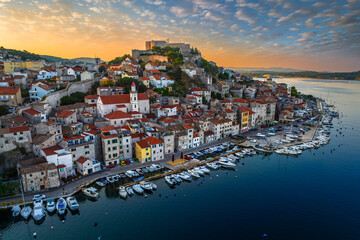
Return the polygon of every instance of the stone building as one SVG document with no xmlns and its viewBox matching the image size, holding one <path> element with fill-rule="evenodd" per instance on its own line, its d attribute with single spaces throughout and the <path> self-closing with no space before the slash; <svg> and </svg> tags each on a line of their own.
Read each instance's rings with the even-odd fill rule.
<svg viewBox="0 0 360 240">
<path fill-rule="evenodd" d="M 0 130 L 0 153 L 10 151 L 15 149 L 19 146 L 20 147 L 24 147 L 28 150 L 30 150 L 30 145 L 32 141 L 31 133 L 29 128 L 26 126 L 22 126 L 18 127 L 2 128 Z"/>
<path fill-rule="evenodd" d="M 20 161 L 18 164 L 18 170 L 21 176 L 23 188 L 25 192 L 31 192 L 38 191 L 46 189 L 54 188 L 60 186 L 60 180 L 57 166 L 53 163 L 48 163 L 44 157 L 40 157 L 38 158 L 34 158 Z"/>
</svg>

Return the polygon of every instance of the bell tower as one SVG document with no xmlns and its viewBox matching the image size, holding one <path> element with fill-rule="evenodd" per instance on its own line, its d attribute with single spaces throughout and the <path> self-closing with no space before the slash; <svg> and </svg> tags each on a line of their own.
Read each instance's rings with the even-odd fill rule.
<svg viewBox="0 0 360 240">
<path fill-rule="evenodd" d="M 139 111 L 138 100 L 138 94 L 136 90 L 136 86 L 134 82 L 131 83 L 130 100 L 130 106 L 131 104 L 130 109 L 132 111 Z"/>
</svg>

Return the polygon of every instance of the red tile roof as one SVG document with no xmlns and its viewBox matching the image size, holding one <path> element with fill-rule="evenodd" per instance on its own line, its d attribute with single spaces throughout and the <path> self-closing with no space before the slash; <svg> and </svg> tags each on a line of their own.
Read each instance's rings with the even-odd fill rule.
<svg viewBox="0 0 360 240">
<path fill-rule="evenodd" d="M 143 148 L 147 148 L 151 146 L 149 144 L 145 139 L 137 142 L 135 143 L 139 145 L 139 147 Z"/>
<path fill-rule="evenodd" d="M 80 158 L 76 160 L 78 163 L 83 164 L 87 161 L 89 160 L 89 159 L 82 156 Z"/>
<path fill-rule="evenodd" d="M 164 142 L 154 137 L 151 136 L 143 140 L 146 141 L 151 145 L 160 144 L 161 144 Z"/>
<path fill-rule="evenodd" d="M 54 155 L 57 154 L 55 151 L 63 149 L 64 148 L 59 147 L 61 146 L 56 145 L 51 147 L 50 147 L 42 149 L 42 150 L 46 156 Z"/>
<path fill-rule="evenodd" d="M 120 111 L 115 111 L 106 115 L 105 114 L 105 118 L 110 119 L 120 119 L 129 118 L 129 119 L 133 118 L 133 116 L 129 114 L 119 110 Z"/>
<path fill-rule="evenodd" d="M 130 103 L 130 94 L 125 94 L 121 95 L 114 95 L 100 96 L 100 98 L 103 104 L 115 104 Z M 146 94 L 144 93 L 138 93 L 138 100 L 148 100 L 148 98 Z"/>
<path fill-rule="evenodd" d="M 32 108 L 30 109 L 24 110 L 23 112 L 28 114 L 32 116 L 34 116 L 41 113 L 41 112 L 36 110 Z"/>
<path fill-rule="evenodd" d="M 65 110 L 61 112 L 60 112 L 57 117 L 62 118 L 66 118 L 70 116 L 76 112 L 74 111 Z"/>
<path fill-rule="evenodd" d="M 96 99 L 100 96 L 98 95 L 88 95 L 84 98 L 87 99 Z"/>
<path fill-rule="evenodd" d="M 227 113 L 235 113 L 229 109 L 228 109 L 223 110 Z"/>
<path fill-rule="evenodd" d="M 193 127 L 189 125 L 184 125 L 183 124 L 184 128 L 189 129 L 193 129 Z"/>
<path fill-rule="evenodd" d="M 20 87 L 0 87 L 0 95 L 14 95 L 20 91 Z"/>
<path fill-rule="evenodd" d="M 9 129 L 10 133 L 20 132 L 29 131 L 29 130 L 28 126 L 21 126 L 17 127 L 10 127 Z"/>
</svg>

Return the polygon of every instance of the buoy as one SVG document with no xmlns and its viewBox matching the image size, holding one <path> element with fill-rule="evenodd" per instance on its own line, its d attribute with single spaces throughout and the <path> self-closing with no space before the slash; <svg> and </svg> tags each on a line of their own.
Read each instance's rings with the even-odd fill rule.
<svg viewBox="0 0 360 240">
<path fill-rule="evenodd" d="M 95 228 L 98 224 L 97 222 L 94 222 L 93 226 L 94 225 Z"/>
<path fill-rule="evenodd" d="M 108 215 L 107 211 L 105 214 L 106 215 Z"/>
<path fill-rule="evenodd" d="M 237 178 L 237 176 L 234 177 Z"/>
<path fill-rule="evenodd" d="M 147 195 L 145 193 L 145 198 L 147 198 Z"/>
<path fill-rule="evenodd" d="M 174 196 L 176 196 L 176 193 L 174 193 Z"/>
<path fill-rule="evenodd" d="M 219 177 L 217 174 L 216 177 Z"/>
<path fill-rule="evenodd" d="M 267 234 L 263 234 L 263 237 L 267 237 L 268 235 Z"/>
<path fill-rule="evenodd" d="M 167 198 L 168 196 L 166 193 L 165 197 Z"/>
<path fill-rule="evenodd" d="M 65 220 L 62 220 L 62 223 L 65 223 Z"/>
<path fill-rule="evenodd" d="M 184 196 L 185 197 L 186 197 L 185 193 Z"/>
<path fill-rule="evenodd" d="M 34 239 L 35 238 L 37 237 L 37 233 L 35 231 L 33 234 Z"/>
<path fill-rule="evenodd" d="M 55 229 L 53 228 L 55 227 L 51 226 L 51 230 Z"/>
</svg>

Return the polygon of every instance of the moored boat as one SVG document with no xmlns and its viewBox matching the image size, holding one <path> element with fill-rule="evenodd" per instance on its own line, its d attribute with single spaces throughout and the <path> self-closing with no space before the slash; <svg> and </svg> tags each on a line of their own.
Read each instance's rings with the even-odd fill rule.
<svg viewBox="0 0 360 240">
<path fill-rule="evenodd" d="M 46 210 L 50 213 L 54 212 L 56 210 L 55 201 L 54 199 L 48 199 L 46 202 Z"/>
<path fill-rule="evenodd" d="M 25 206 L 25 207 L 21 209 L 20 214 L 23 218 L 27 220 L 31 214 L 32 210 L 33 209 L 29 206 Z"/>
<path fill-rule="evenodd" d="M 45 216 L 44 206 L 43 205 L 43 201 L 41 200 L 36 200 L 35 202 L 34 200 L 34 205 L 32 213 L 32 215 L 34 219 L 34 220 L 39 221 Z"/>
<path fill-rule="evenodd" d="M 224 159 L 221 159 L 218 161 L 221 166 L 227 168 L 234 168 L 236 165 L 233 163 L 229 161 Z"/>
<path fill-rule="evenodd" d="M 89 188 L 85 188 L 82 190 L 85 195 L 92 198 L 96 198 L 99 197 L 99 193 L 95 191 L 97 191 L 97 189 L 95 188 L 91 187 Z"/>
<path fill-rule="evenodd" d="M 125 198 L 127 197 L 127 192 L 124 186 L 120 186 L 119 189 L 119 193 L 120 197 Z"/>
<path fill-rule="evenodd" d="M 134 192 L 132 188 L 130 187 L 126 187 L 126 191 L 129 196 L 133 196 L 134 194 Z"/>
<path fill-rule="evenodd" d="M 74 211 L 79 209 L 79 205 L 77 201 L 74 197 L 67 197 L 66 200 L 68 206 L 70 210 Z"/>
<path fill-rule="evenodd" d="M 105 185 L 103 182 L 97 181 L 96 184 L 101 187 L 104 187 Z"/>
<path fill-rule="evenodd" d="M 144 192 L 144 191 L 139 184 L 136 184 L 132 186 L 133 189 L 136 193 L 141 194 Z"/>
<path fill-rule="evenodd" d="M 177 184 L 176 183 L 176 180 L 173 178 L 169 176 L 165 176 L 165 180 L 168 184 L 173 185 Z"/>
<path fill-rule="evenodd" d="M 13 206 L 11 210 L 12 212 L 12 216 L 15 217 L 19 215 L 20 214 L 21 208 L 19 205 L 14 205 L 16 206 Z"/>
<path fill-rule="evenodd" d="M 140 186 L 146 191 L 151 192 L 152 190 L 152 186 L 150 182 L 140 182 Z"/>
<path fill-rule="evenodd" d="M 56 204 L 56 208 L 59 214 L 61 215 L 65 214 L 66 209 L 67 205 L 67 204 L 64 198 L 60 198 L 60 200 L 59 198 Z"/>
</svg>

